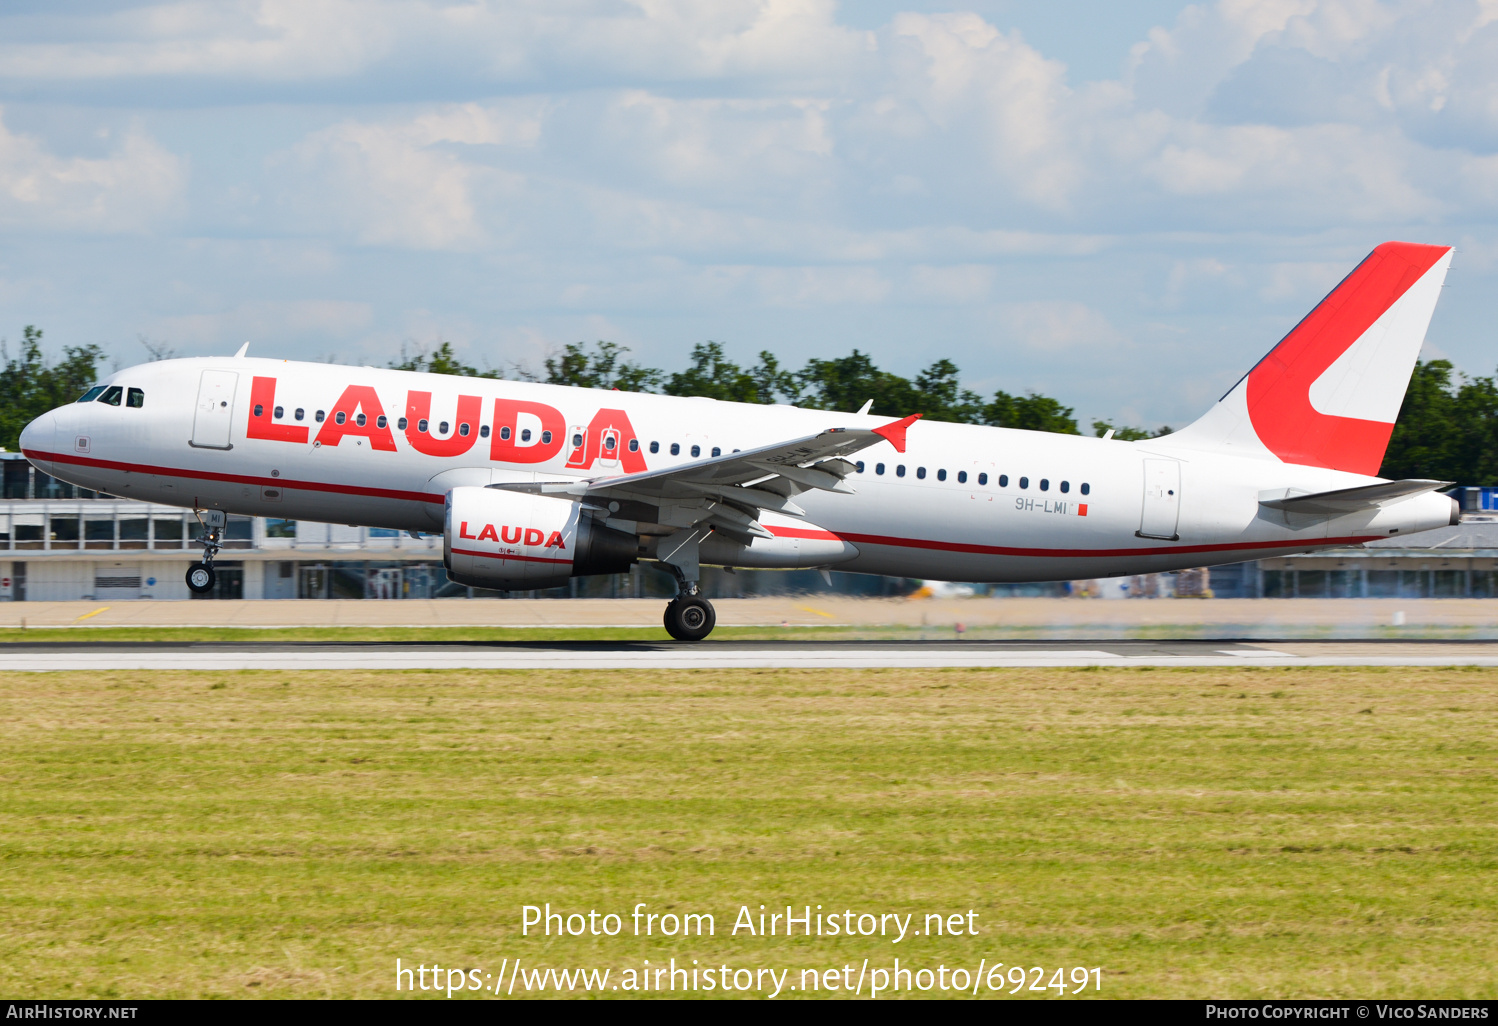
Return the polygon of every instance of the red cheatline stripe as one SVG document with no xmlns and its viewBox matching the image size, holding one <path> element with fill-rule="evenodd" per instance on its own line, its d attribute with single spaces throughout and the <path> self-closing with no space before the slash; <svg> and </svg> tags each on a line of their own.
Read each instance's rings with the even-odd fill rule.
<svg viewBox="0 0 1498 1026">
<path fill-rule="evenodd" d="M 445 495 L 393 489 L 385 489 L 319 482 L 296 481 L 287 479 L 217 473 L 104 460 L 70 454 L 51 453 L 39 451 L 24 451 L 24 455 L 31 459 L 111 470 L 151 474 L 163 476 L 275 487 L 441 504 L 445 502 Z"/>
<path fill-rule="evenodd" d="M 455 555 L 460 555 L 503 560 L 511 560 L 551 564 L 570 564 L 573 560 L 567 559 L 512 555 L 454 548 L 450 551 Z"/>
</svg>

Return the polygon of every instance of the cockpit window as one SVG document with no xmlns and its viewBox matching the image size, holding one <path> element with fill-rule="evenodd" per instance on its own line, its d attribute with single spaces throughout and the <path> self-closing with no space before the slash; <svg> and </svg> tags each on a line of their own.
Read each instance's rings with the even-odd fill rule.
<svg viewBox="0 0 1498 1026">
<path fill-rule="evenodd" d="M 76 402 L 82 403 L 91 402 L 98 398 L 101 393 L 105 391 L 105 386 L 94 386 L 86 391 Z"/>
<path fill-rule="evenodd" d="M 123 395 L 123 388 L 120 386 L 110 386 L 98 399 L 99 402 L 116 407 L 120 405 Z"/>
<path fill-rule="evenodd" d="M 132 387 L 128 389 L 126 405 L 131 408 L 142 408 L 144 404 L 144 393 L 142 389 Z"/>
</svg>

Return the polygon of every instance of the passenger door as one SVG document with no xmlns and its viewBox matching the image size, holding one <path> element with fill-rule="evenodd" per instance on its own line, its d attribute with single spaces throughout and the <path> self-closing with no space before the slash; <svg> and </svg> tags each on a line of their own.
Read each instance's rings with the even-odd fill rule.
<svg viewBox="0 0 1498 1026">
<path fill-rule="evenodd" d="M 1152 458 L 1143 460 L 1144 474 L 1144 492 L 1141 525 L 1136 534 L 1141 537 L 1176 540 L 1180 505 L 1180 464 L 1178 460 Z"/>
<path fill-rule="evenodd" d="M 227 450 L 233 448 L 230 439 L 238 373 L 218 370 L 204 370 L 201 376 L 193 427 L 193 433 L 190 444 L 195 447 Z"/>
</svg>

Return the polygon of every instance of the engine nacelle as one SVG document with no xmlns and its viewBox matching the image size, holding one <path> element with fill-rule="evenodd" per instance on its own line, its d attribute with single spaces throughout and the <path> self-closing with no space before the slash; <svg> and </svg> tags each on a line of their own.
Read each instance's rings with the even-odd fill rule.
<svg viewBox="0 0 1498 1026">
<path fill-rule="evenodd" d="M 564 585 L 571 576 L 625 572 L 638 556 L 637 538 L 608 528 L 583 513 L 578 502 L 553 497 L 490 488 L 463 486 L 447 492 L 444 537 L 444 564 L 451 581 L 469 586 L 506 590 L 545 589 Z"/>
</svg>

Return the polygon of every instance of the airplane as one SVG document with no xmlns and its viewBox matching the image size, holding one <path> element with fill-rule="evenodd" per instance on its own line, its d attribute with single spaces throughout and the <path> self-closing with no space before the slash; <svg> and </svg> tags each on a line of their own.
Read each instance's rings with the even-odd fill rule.
<svg viewBox="0 0 1498 1026">
<path fill-rule="evenodd" d="M 1385 480 L 1376 476 L 1452 256 L 1450 247 L 1391 242 L 1380 245 L 1199 419 L 1174 435 L 1131 441 L 877 416 L 754 404 L 248 357 L 174 359 L 123 369 L 23 429 L 21 450 L 39 470 L 83 488 L 195 510 L 203 524 L 203 557 L 185 575 L 194 593 L 212 590 L 226 513 L 271 516 L 443 534 L 443 559 L 451 581 L 488 590 L 539 590 L 651 560 L 674 576 L 679 594 L 666 607 L 663 624 L 674 639 L 699 642 L 713 630 L 717 614 L 699 589 L 701 567 L 814 568 L 893 576 L 994 583 L 1119 577 L 1354 545 L 1456 524 L 1460 509 L 1437 480 Z"/>
</svg>

